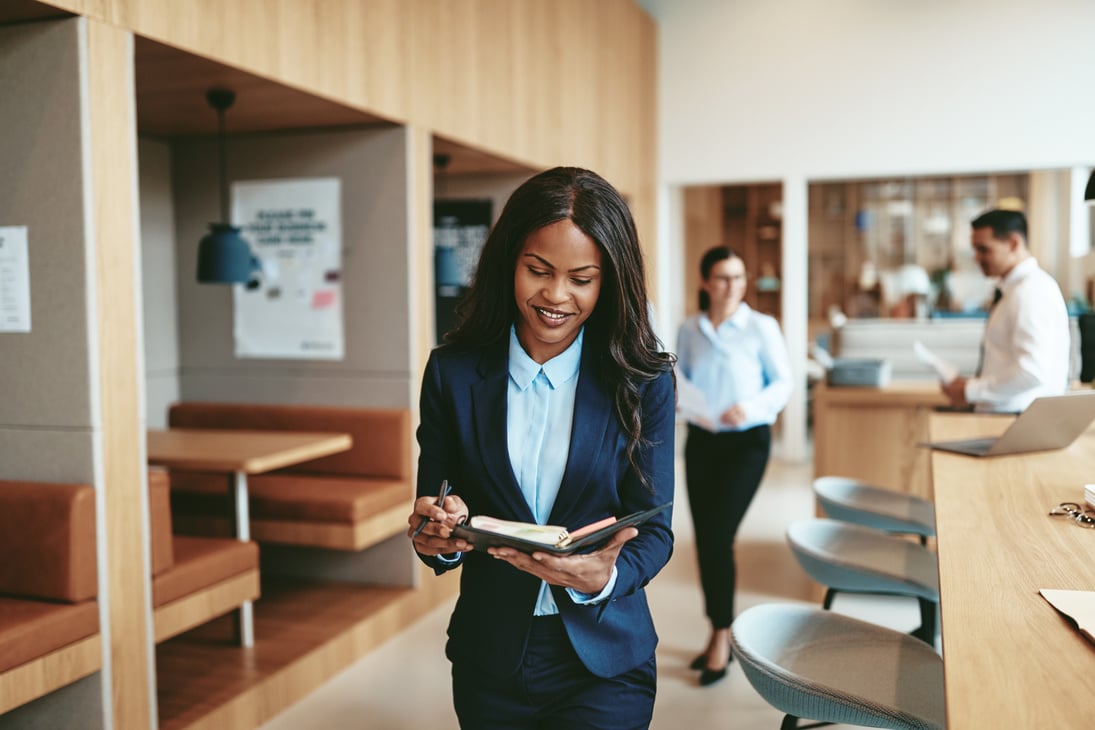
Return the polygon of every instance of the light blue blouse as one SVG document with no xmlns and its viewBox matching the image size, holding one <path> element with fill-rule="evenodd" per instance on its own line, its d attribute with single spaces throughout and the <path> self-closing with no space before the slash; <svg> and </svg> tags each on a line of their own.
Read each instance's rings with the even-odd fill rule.
<svg viewBox="0 0 1095 730">
<path fill-rule="evenodd" d="M 565 351 L 541 365 L 528 356 L 518 341 L 515 330 L 511 328 L 509 351 L 509 379 L 507 397 L 507 442 L 511 466 L 523 495 L 537 523 L 546 524 L 559 491 L 568 458 L 584 331 L 580 330 L 577 338 Z M 558 609 L 546 582 L 542 584 L 534 615 L 557 615 Z M 576 603 L 594 603 L 610 595 L 616 581 L 615 567 L 609 582 L 599 595 L 592 596 L 567 588 L 568 593 Z"/>
<path fill-rule="evenodd" d="M 773 423 L 781 410 L 786 406 L 792 389 L 792 380 L 788 354 L 778 323 L 774 318 L 751 309 L 747 304 L 741 303 L 735 313 L 716 328 L 704 312 L 691 317 L 680 326 L 677 348 L 679 374 L 686 378 L 702 392 L 710 409 L 709 420 L 721 431 L 742 430 Z M 746 421 L 736 428 L 719 422 L 720 415 L 735 404 L 739 404 L 745 409 Z"/>
</svg>

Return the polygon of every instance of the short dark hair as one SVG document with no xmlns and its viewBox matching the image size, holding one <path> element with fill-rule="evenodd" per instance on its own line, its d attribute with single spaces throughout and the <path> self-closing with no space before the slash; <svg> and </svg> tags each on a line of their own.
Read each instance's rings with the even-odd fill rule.
<svg viewBox="0 0 1095 730">
<path fill-rule="evenodd" d="M 970 222 L 973 229 L 992 228 L 993 237 L 999 240 L 1005 239 L 1012 233 L 1018 233 L 1025 243 L 1028 233 L 1027 220 L 1025 214 L 1021 211 L 1001 209 L 993 209 L 979 215 Z"/>
<path fill-rule="evenodd" d="M 708 280 L 714 266 L 721 261 L 736 258 L 741 259 L 744 265 L 744 259 L 738 251 L 726 245 L 720 245 L 708 249 L 701 258 L 700 265 L 701 276 L 704 281 Z M 699 292 L 699 310 L 706 312 L 710 306 L 710 296 L 706 290 L 701 288 Z"/>
</svg>

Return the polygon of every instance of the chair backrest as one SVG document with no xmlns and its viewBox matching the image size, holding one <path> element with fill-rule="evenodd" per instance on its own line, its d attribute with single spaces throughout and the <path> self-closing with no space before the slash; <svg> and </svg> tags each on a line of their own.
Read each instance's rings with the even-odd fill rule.
<svg viewBox="0 0 1095 730">
<path fill-rule="evenodd" d="M 943 688 L 943 667 L 941 658 L 924 642 L 896 631 L 835 613 L 805 606 L 785 604 L 763 604 L 746 609 L 732 622 L 732 650 L 749 682 L 768 703 L 791 716 L 820 721 L 886 728 L 940 730 L 945 727 Z"/>
<path fill-rule="evenodd" d="M 76 603 L 95 598 L 97 594 L 97 555 L 94 489 L 90 485 L 17 481 L 0 481 L 0 592 L 17 596 Z"/>
<path fill-rule="evenodd" d="M 807 519 L 790 523 L 786 534 L 791 551 L 807 574 L 823 585 L 836 590 L 885 593 L 916 596 L 938 602 L 938 566 L 935 554 L 920 544 L 874 529 L 830 519 Z"/>
<path fill-rule="evenodd" d="M 329 432 L 349 433 L 354 445 L 347 451 L 306 462 L 283 471 L 294 473 L 324 474 L 353 477 L 357 476 L 409 480 L 411 471 L 411 438 L 410 413 L 407 409 L 345 408 L 312 406 L 195 402 L 174 403 L 169 409 L 168 424 L 174 428 L 239 429 Z"/>
<path fill-rule="evenodd" d="M 812 486 L 819 505 L 829 517 L 888 531 L 935 536 L 934 504 L 916 496 L 868 484 L 860 480 L 841 476 L 823 476 L 814 480 Z"/>
</svg>

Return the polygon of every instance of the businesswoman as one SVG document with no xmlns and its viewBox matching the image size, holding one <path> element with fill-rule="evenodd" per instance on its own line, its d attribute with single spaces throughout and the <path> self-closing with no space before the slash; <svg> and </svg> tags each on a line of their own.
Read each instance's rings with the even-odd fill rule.
<svg viewBox="0 0 1095 730">
<path fill-rule="evenodd" d="M 792 388 L 788 355 L 777 320 L 750 308 L 743 300 L 746 290 L 746 269 L 741 255 L 726 246 L 709 249 L 701 259 L 700 313 L 686 320 L 679 329 L 677 350 L 679 374 L 702 393 L 708 413 L 685 413 L 689 420 L 685 448 L 686 479 L 706 611 L 711 627 L 707 648 L 692 663 L 692 669 L 701 670 L 700 684 L 705 687 L 723 678 L 730 660 L 729 629 L 733 618 L 736 573 L 733 547 L 737 530 L 765 472 L 770 452 L 770 426 L 787 403 Z"/>
<path fill-rule="evenodd" d="M 554 168 L 530 178 L 514 192 L 485 243 L 471 289 L 458 312 L 458 326 L 429 357 L 422 384 L 418 492 L 408 531 L 418 555 L 438 573 L 461 567 L 460 594 L 449 625 L 446 653 L 451 661 L 455 709 L 462 728 L 645 728 L 651 719 L 655 690 L 655 631 L 643 588 L 669 560 L 673 539 L 668 509 L 639 527 L 624 528 L 602 549 L 583 555 L 524 554 L 505 547 L 473 552 L 469 544 L 451 537 L 451 529 L 469 514 L 574 527 L 655 507 L 673 499 L 674 395 L 672 356 L 661 351 L 648 318 L 642 255 L 629 209 L 615 189 L 595 173 L 577 168 Z M 454 485 L 454 493 L 437 506 L 437 491 L 443 479 Z M 417 537 L 415 527 L 429 519 Z"/>
</svg>

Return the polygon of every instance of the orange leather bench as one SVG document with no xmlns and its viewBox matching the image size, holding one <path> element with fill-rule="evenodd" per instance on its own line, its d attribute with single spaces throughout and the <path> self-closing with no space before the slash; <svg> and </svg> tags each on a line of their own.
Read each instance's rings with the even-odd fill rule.
<svg viewBox="0 0 1095 730">
<path fill-rule="evenodd" d="M 248 476 L 251 536 L 255 541 L 359 551 L 404 531 L 414 492 L 411 482 L 411 429 L 408 409 L 341 408 L 309 406 L 189 402 L 172 405 L 167 419 L 171 428 L 308 431 L 348 433 L 354 445 L 347 451 L 276 471 Z M 171 471 L 172 507 L 177 531 L 187 534 L 230 535 L 230 476 L 220 473 Z"/>
<path fill-rule="evenodd" d="M 237 608 L 245 601 L 256 600 L 260 593 L 258 546 L 253 542 L 242 542 L 233 538 L 173 536 L 168 474 L 161 470 L 150 470 L 148 476 L 149 491 L 154 639 L 158 643 Z"/>
<path fill-rule="evenodd" d="M 95 494 L 90 485 L 8 481 L 0 481 L 0 714 L 100 670 L 102 662 L 97 589 Z"/>
</svg>

